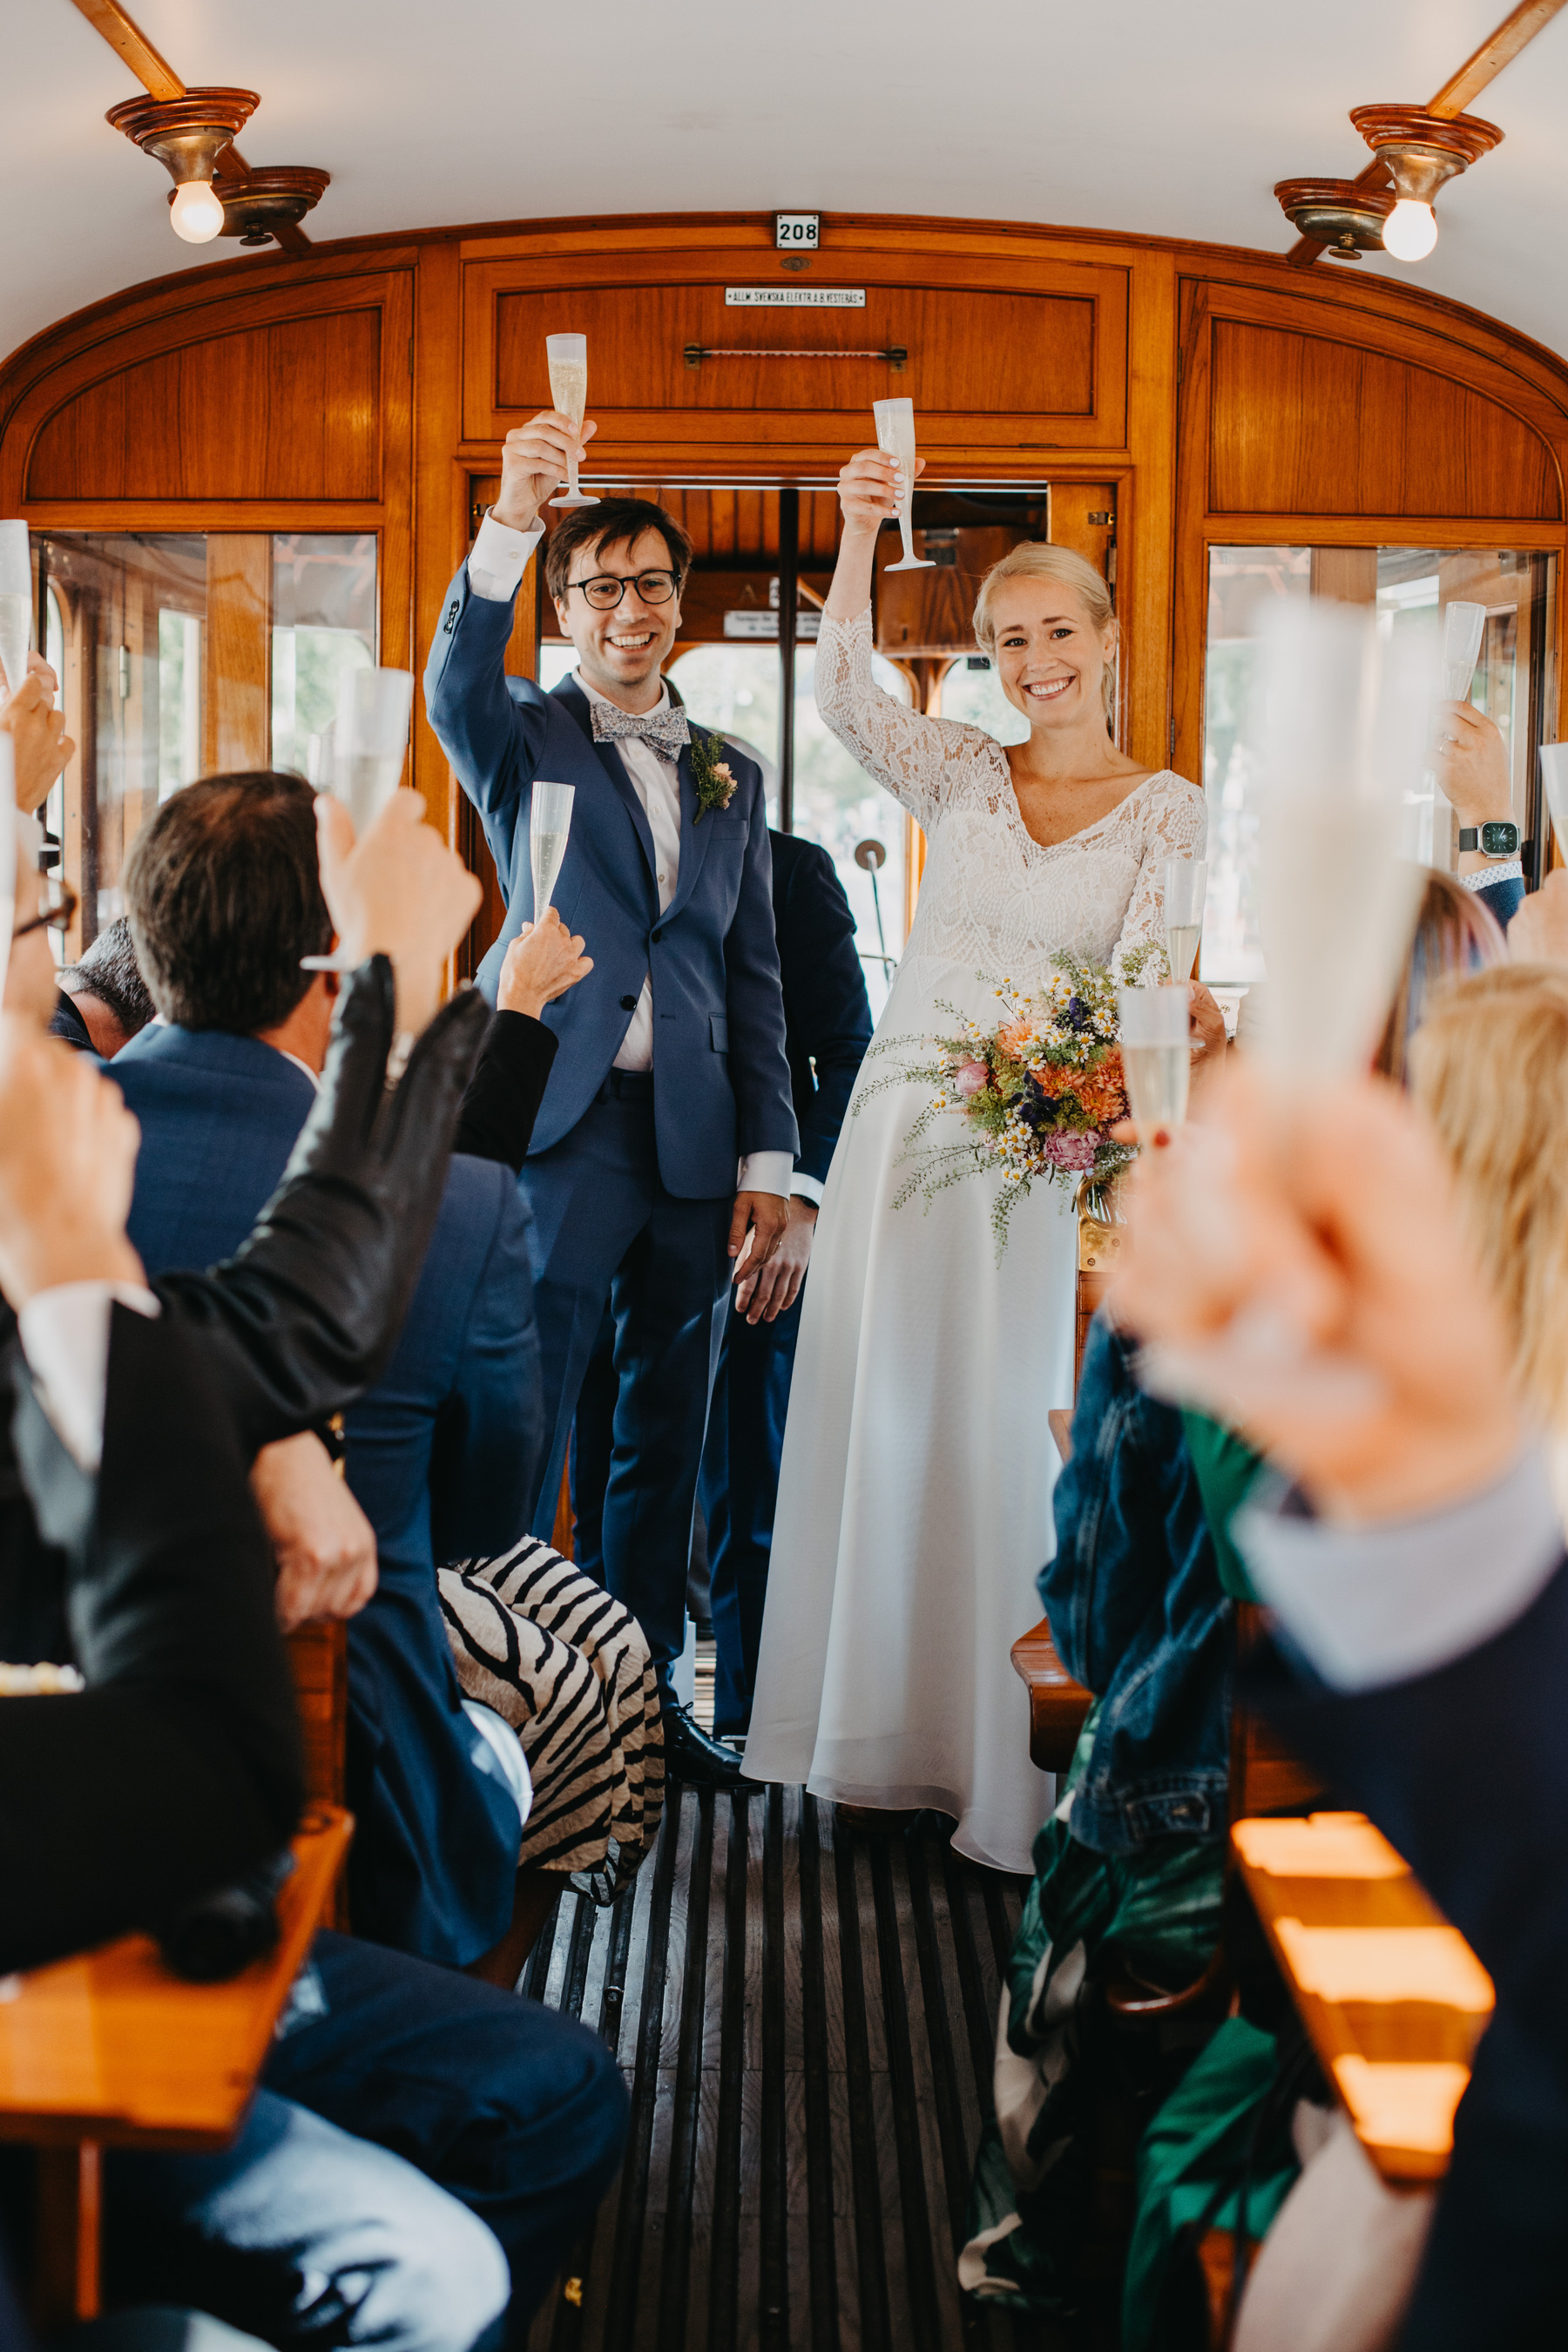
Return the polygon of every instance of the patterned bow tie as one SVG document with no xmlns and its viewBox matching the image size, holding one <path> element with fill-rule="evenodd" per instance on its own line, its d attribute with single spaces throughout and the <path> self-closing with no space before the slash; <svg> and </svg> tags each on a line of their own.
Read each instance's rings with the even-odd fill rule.
<svg viewBox="0 0 1568 2352">
<path fill-rule="evenodd" d="M 658 756 L 673 765 L 689 740 L 689 730 L 685 711 L 672 707 L 640 715 L 626 712 L 617 707 L 596 699 L 591 702 L 595 741 L 614 741 L 635 738 L 643 739 Z"/>
</svg>

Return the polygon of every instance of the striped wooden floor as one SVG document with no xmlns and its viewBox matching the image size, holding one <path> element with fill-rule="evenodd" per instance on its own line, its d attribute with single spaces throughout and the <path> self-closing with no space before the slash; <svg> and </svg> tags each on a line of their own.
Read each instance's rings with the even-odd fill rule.
<svg viewBox="0 0 1568 2352">
<path fill-rule="evenodd" d="M 836 1837 L 833 1808 L 795 1789 L 730 1798 L 683 1790 L 637 1880 L 608 1913 L 568 1894 L 530 1959 L 522 1989 L 595 2027 L 617 2052 L 634 2102 L 628 2158 L 565 2293 L 538 2316 L 531 2352 L 1054 2352 L 1055 2336 L 961 2302 L 952 2255 L 989 2086 L 1000 1968 L 1017 1919 L 1023 1883 L 957 1861 L 928 1815 L 901 1838 Z"/>
</svg>

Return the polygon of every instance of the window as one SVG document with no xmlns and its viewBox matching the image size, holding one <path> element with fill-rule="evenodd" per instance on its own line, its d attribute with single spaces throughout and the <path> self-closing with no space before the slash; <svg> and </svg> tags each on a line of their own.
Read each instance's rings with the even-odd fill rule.
<svg viewBox="0 0 1568 2352">
<path fill-rule="evenodd" d="M 1551 704 L 1550 648 L 1553 640 L 1554 562 L 1549 556 L 1522 551 L 1258 546 L 1210 548 L 1203 781 L 1207 799 L 1209 879 L 1202 950 L 1202 975 L 1212 984 L 1244 986 L 1264 976 L 1255 887 L 1260 776 L 1255 704 L 1260 621 L 1269 604 L 1281 598 L 1327 596 L 1374 610 L 1381 633 L 1416 631 L 1431 638 L 1435 661 L 1443 615 L 1450 602 L 1481 604 L 1488 615 L 1468 698 L 1497 722 L 1508 749 L 1513 784 L 1513 812 L 1523 835 L 1541 831 L 1535 753 Z M 1452 871 L 1458 845 L 1452 812 L 1429 774 L 1407 801 L 1405 849 L 1414 857 Z"/>
<path fill-rule="evenodd" d="M 979 726 L 1004 746 L 1021 744 L 1030 736 L 1028 718 L 1007 700 L 994 666 L 983 656 L 957 660 L 944 672 L 940 688 L 940 716 Z"/>
<path fill-rule="evenodd" d="M 347 671 L 375 666 L 376 587 L 374 535 L 279 534 L 273 540 L 271 658 L 271 764 L 314 777 L 312 742 L 336 718 L 341 680 Z"/>
</svg>

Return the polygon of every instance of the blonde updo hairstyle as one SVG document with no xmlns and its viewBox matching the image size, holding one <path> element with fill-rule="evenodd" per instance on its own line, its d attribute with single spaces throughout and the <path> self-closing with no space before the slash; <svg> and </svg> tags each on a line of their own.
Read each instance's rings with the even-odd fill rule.
<svg viewBox="0 0 1568 2352">
<path fill-rule="evenodd" d="M 1408 1049 L 1413 1091 L 1434 1119 L 1457 1179 L 1461 1210 L 1472 1246 L 1504 1311 L 1521 1386 L 1558 1437 L 1568 1433 L 1568 1320 L 1562 1305 L 1568 1289 L 1568 972 L 1551 968 L 1504 965 L 1439 983 Z"/>
<path fill-rule="evenodd" d="M 974 637 L 984 652 L 994 662 L 996 632 L 992 608 L 995 590 L 1004 583 L 1016 579 L 1048 581 L 1073 593 L 1085 609 L 1097 634 L 1117 625 L 1113 604 L 1106 580 L 1091 563 L 1070 549 L 1037 541 L 1023 541 L 992 567 L 983 580 L 973 614 Z M 1114 648 L 1102 671 L 1102 694 L 1108 724 L 1114 708 L 1116 660 Z"/>
</svg>

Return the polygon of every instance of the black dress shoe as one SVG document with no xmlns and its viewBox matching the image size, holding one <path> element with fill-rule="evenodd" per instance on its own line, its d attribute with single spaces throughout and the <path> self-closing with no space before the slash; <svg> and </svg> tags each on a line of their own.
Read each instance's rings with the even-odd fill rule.
<svg viewBox="0 0 1568 2352">
<path fill-rule="evenodd" d="M 709 1736 L 695 1720 L 689 1708 L 667 1701 L 661 1708 L 667 1776 L 693 1786 L 731 1790 L 741 1785 L 744 1778 L 742 1759 L 730 1748 Z"/>
</svg>

